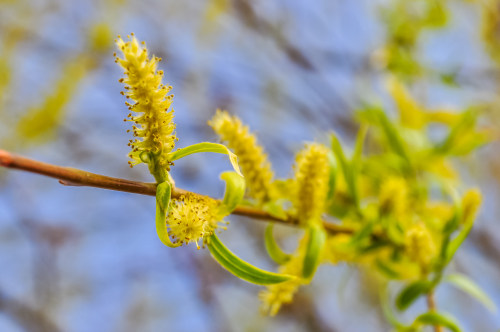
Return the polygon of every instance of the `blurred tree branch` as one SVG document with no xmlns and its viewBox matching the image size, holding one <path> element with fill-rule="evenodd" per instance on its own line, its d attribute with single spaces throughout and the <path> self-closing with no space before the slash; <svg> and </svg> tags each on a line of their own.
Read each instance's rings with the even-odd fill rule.
<svg viewBox="0 0 500 332">
<path fill-rule="evenodd" d="M 43 312 L 9 297 L 0 290 L 0 311 L 4 312 L 14 319 L 17 323 L 28 331 L 39 332 L 56 332 L 60 331 L 57 325 L 48 317 Z"/>
</svg>

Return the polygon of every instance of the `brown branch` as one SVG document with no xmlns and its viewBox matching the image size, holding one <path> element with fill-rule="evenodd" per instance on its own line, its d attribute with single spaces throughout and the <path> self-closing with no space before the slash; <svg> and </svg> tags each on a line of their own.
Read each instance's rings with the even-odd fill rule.
<svg viewBox="0 0 500 332">
<path fill-rule="evenodd" d="M 35 308 L 8 296 L 0 289 L 0 311 L 11 317 L 14 320 L 23 328 L 27 331 L 42 332 L 57 332 L 62 330 L 56 325 L 42 308 Z"/>
<path fill-rule="evenodd" d="M 434 297 L 434 292 L 432 289 L 427 295 L 427 304 L 429 311 L 436 311 L 437 309 Z M 443 332 L 442 327 L 439 325 L 434 325 L 434 331 L 437 332 Z"/>
<path fill-rule="evenodd" d="M 39 174 L 58 179 L 61 184 L 73 186 L 86 186 L 145 195 L 156 196 L 156 184 L 140 182 L 117 178 L 96 174 L 73 168 L 59 166 L 37 161 L 10 153 L 0 149 L 0 166 Z M 248 206 L 243 206 L 239 205 L 232 213 L 238 215 L 250 217 L 259 220 L 272 221 L 289 225 L 298 225 L 298 221 L 293 218 L 282 219 L 271 215 L 265 211 Z M 332 234 L 348 233 L 353 233 L 352 229 L 330 223 L 323 222 L 325 229 Z M 172 198 L 178 198 L 183 195 L 190 194 L 202 196 L 203 195 L 187 191 L 180 188 L 174 187 L 172 190 Z"/>
</svg>

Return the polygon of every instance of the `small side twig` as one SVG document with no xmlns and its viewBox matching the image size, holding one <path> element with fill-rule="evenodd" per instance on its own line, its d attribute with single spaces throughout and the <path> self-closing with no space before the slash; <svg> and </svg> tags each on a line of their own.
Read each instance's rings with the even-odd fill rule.
<svg viewBox="0 0 500 332">
<path fill-rule="evenodd" d="M 0 150 L 0 166 L 8 168 L 21 170 L 38 174 L 58 179 L 61 184 L 69 186 L 86 186 L 145 195 L 156 196 L 156 183 L 147 183 L 105 176 L 73 168 L 59 166 L 38 161 L 16 155 L 4 150 Z M 232 213 L 238 215 L 250 217 L 258 220 L 271 221 L 289 225 L 298 225 L 298 221 L 291 217 L 284 219 L 274 216 L 265 211 L 253 207 L 240 205 Z M 326 230 L 332 234 L 349 234 L 354 232 L 353 229 L 325 222 L 323 224 Z M 192 192 L 176 187 L 172 188 L 172 198 L 179 198 L 180 196 L 190 194 L 192 195 L 205 196 L 200 194 Z"/>
<path fill-rule="evenodd" d="M 429 311 L 436 311 L 437 309 L 437 308 L 434 297 L 434 291 L 430 291 L 427 295 L 426 297 L 427 301 L 427 304 Z M 441 326 L 439 325 L 434 325 L 434 331 L 437 332 L 443 332 L 443 330 Z"/>
</svg>

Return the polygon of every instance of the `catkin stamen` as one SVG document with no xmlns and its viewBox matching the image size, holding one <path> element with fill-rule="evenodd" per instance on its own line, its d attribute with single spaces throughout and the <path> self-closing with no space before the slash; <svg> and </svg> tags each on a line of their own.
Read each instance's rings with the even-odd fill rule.
<svg viewBox="0 0 500 332">
<path fill-rule="evenodd" d="M 250 132 L 248 127 L 242 124 L 241 120 L 235 116 L 230 116 L 226 111 L 217 110 L 217 112 L 209 124 L 218 135 L 222 141 L 228 145 L 235 153 L 238 157 L 239 165 L 245 178 L 249 197 L 253 198 L 260 204 L 273 199 L 272 182 L 274 175 L 267 157 L 263 149 L 258 143 L 256 137 Z"/>
<path fill-rule="evenodd" d="M 124 75 L 126 76 L 118 81 L 125 84 L 125 91 L 120 92 L 134 103 L 125 102 L 131 112 L 124 121 L 131 121 L 135 123 L 132 127 L 133 136 L 138 138 L 131 143 L 132 150 L 129 155 L 132 160 L 131 167 L 145 161 L 140 156 L 145 152 L 155 156 L 156 168 L 168 170 L 170 165 L 167 155 L 173 148 L 176 141 L 173 110 L 169 110 L 172 102 L 172 95 L 168 95 L 172 87 L 166 88 L 161 82 L 164 74 L 162 70 L 157 70 L 157 66 L 160 59 L 154 56 L 149 58 L 144 42 L 140 43 L 133 35 L 127 43 L 119 36 L 115 43 L 122 52 L 123 58 L 116 57 L 116 62 L 125 70 Z"/>
</svg>

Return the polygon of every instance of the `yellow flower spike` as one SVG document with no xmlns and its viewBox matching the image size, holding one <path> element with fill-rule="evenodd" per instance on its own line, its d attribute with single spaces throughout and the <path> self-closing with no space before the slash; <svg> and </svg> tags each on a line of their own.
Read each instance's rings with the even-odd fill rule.
<svg viewBox="0 0 500 332">
<path fill-rule="evenodd" d="M 424 271 L 428 267 L 431 261 L 434 257 L 437 252 L 436 246 L 430 233 L 427 227 L 422 223 L 418 223 L 412 227 L 407 230 L 405 234 L 405 246 L 408 257 L 413 261 L 418 263 Z"/>
<path fill-rule="evenodd" d="M 135 123 L 132 127 L 134 139 L 130 141 L 129 145 L 133 149 L 129 155 L 134 160 L 128 163 L 132 166 L 144 162 L 149 165 L 150 170 L 159 182 L 165 181 L 166 175 L 163 173 L 169 170 L 170 164 L 167 155 L 174 147 L 176 139 L 174 132 L 175 128 L 173 110 L 169 110 L 172 102 L 173 95 L 168 95 L 172 87 L 162 85 L 163 71 L 157 69 L 158 64 L 161 59 L 154 56 L 150 58 L 146 47 L 133 36 L 126 42 L 119 36 L 116 43 L 124 58 L 116 57 L 116 61 L 124 70 L 125 78 L 120 79 L 121 83 L 125 84 L 125 91 L 121 93 L 135 103 L 126 103 L 131 112 L 125 121 L 131 121 Z"/>
<path fill-rule="evenodd" d="M 391 177 L 382 183 L 382 187 L 379 196 L 379 210 L 382 215 L 391 214 L 398 218 L 404 216 L 406 213 L 408 205 L 408 186 L 406 182 L 403 178 Z"/>
<path fill-rule="evenodd" d="M 275 316 L 279 311 L 282 305 L 285 304 L 292 303 L 294 295 L 297 291 L 301 284 L 301 280 L 299 278 L 284 282 L 279 284 L 268 286 L 266 290 L 259 292 L 259 297 L 262 302 L 262 306 L 261 309 L 264 314 L 268 314 L 270 316 Z"/>
<path fill-rule="evenodd" d="M 287 304 L 293 302 L 293 296 L 301 285 L 305 284 L 309 281 L 298 277 L 288 281 L 268 286 L 267 288 L 259 293 L 259 297 L 262 302 L 262 312 L 271 316 L 276 315 L 283 304 Z M 301 239 L 294 255 L 284 264 L 280 266 L 279 271 L 280 273 L 298 276 L 302 274 L 303 263 L 306 252 L 307 244 L 309 239 L 307 235 Z"/>
<path fill-rule="evenodd" d="M 218 210 L 217 208 L 218 204 L 215 200 L 208 198 L 191 195 L 180 196 L 180 199 L 171 201 L 171 207 L 166 222 L 175 243 L 183 245 L 192 242 L 196 243 L 198 249 L 200 249 L 199 240 L 203 241 L 208 236 L 212 235 L 217 228 L 219 228 L 217 214 Z"/>
<path fill-rule="evenodd" d="M 478 211 L 482 201 L 482 197 L 480 191 L 476 189 L 468 190 L 462 199 L 462 213 L 461 224 L 465 224 L 469 222 L 474 219 Z"/>
<path fill-rule="evenodd" d="M 422 213 L 422 218 L 426 221 L 427 225 L 433 232 L 441 229 L 453 216 L 455 212 L 455 209 L 454 205 L 448 202 L 433 201 L 429 201 L 423 208 Z"/>
<path fill-rule="evenodd" d="M 335 234 L 337 235 L 327 237 L 327 241 L 323 255 L 322 260 L 333 264 L 337 264 L 341 262 L 353 262 L 356 258 L 356 251 L 349 244 L 352 238 L 352 234 Z"/>
<path fill-rule="evenodd" d="M 297 217 L 302 224 L 305 224 L 312 220 L 320 221 L 325 208 L 325 204 L 328 191 L 329 170 L 328 149 L 325 145 L 313 143 L 306 146 L 303 150 L 299 152 L 296 158 L 295 173 L 295 183 L 294 206 L 297 211 Z"/>
<path fill-rule="evenodd" d="M 239 165 L 245 178 L 249 196 L 257 200 L 260 205 L 270 200 L 274 197 L 272 186 L 271 186 L 274 175 L 267 157 L 262 148 L 258 143 L 255 135 L 250 132 L 248 127 L 242 124 L 241 120 L 235 116 L 231 116 L 225 111 L 217 110 L 216 114 L 208 123 L 218 135 L 222 141 L 226 143 L 235 153 L 238 157 Z"/>
</svg>

